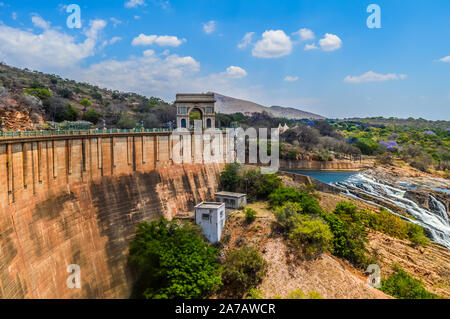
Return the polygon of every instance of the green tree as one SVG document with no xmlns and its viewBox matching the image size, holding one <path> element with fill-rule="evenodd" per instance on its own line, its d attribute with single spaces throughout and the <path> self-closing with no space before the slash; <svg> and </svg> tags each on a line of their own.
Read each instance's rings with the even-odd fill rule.
<svg viewBox="0 0 450 319">
<path fill-rule="evenodd" d="M 301 195 L 299 191 L 294 188 L 284 187 L 279 187 L 269 195 L 269 202 L 272 208 L 273 207 L 282 206 L 284 203 L 289 202 L 300 202 Z"/>
<path fill-rule="evenodd" d="M 141 223 L 137 226 L 137 232 L 135 240 L 130 245 L 130 262 L 136 269 L 139 275 L 135 292 L 137 296 L 149 299 L 174 299 L 178 298 L 189 299 L 195 299 L 207 297 L 216 291 L 221 285 L 221 269 L 218 260 L 219 250 L 205 243 L 192 228 L 179 226 L 174 222 L 169 222 L 162 218 L 159 222 Z"/>
<path fill-rule="evenodd" d="M 225 191 L 229 191 L 234 192 L 236 191 L 238 185 L 242 182 L 242 178 L 239 174 L 239 170 L 241 169 L 241 164 L 237 163 L 230 163 L 225 165 L 225 167 L 220 176 L 220 184 L 221 188 Z"/>
<path fill-rule="evenodd" d="M 84 107 L 83 111 L 86 111 L 86 108 L 92 105 L 92 102 L 89 100 L 85 98 L 86 99 L 82 99 L 80 102 L 80 104 Z"/>
<path fill-rule="evenodd" d="M 274 211 L 274 215 L 276 219 L 279 224 L 285 231 L 289 232 L 295 228 L 298 222 L 299 216 L 303 210 L 300 204 L 298 203 L 287 202 L 286 204 L 282 206 L 276 207 Z"/>
<path fill-rule="evenodd" d="M 267 263 L 256 249 L 245 246 L 238 250 L 228 251 L 225 262 L 223 266 L 223 281 L 226 286 L 232 293 L 236 297 L 242 297 L 249 289 L 254 288 L 262 281 L 265 276 L 268 267 Z"/>
<path fill-rule="evenodd" d="M 316 217 L 301 215 L 297 216 L 297 222 L 295 228 L 290 233 L 289 237 L 295 245 L 301 248 L 306 257 L 313 257 L 326 251 L 331 251 L 333 244 L 333 235 L 329 227 L 320 217 Z"/>
<path fill-rule="evenodd" d="M 31 89 L 27 89 L 23 92 L 26 94 L 38 97 L 39 99 L 44 100 L 52 96 L 52 92 L 46 89 L 37 88 L 33 88 Z"/>
<path fill-rule="evenodd" d="M 82 117 L 83 120 L 90 122 L 96 125 L 102 116 L 94 109 L 90 109 L 84 113 Z"/>
<path fill-rule="evenodd" d="M 246 208 L 245 211 L 245 218 L 247 222 L 247 223 L 251 223 L 256 219 L 257 213 L 256 211 L 250 208 Z"/>
<path fill-rule="evenodd" d="M 426 290 L 422 281 L 413 277 L 403 270 L 399 265 L 395 265 L 394 268 L 395 272 L 387 279 L 382 279 L 382 285 L 381 290 L 387 294 L 392 296 L 398 299 L 434 299 L 438 297 L 431 293 Z"/>
</svg>

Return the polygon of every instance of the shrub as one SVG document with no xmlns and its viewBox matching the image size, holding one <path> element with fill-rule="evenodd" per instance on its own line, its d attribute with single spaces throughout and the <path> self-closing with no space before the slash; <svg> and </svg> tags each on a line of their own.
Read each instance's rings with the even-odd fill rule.
<svg viewBox="0 0 450 319">
<path fill-rule="evenodd" d="M 365 267 L 372 262 L 367 255 L 367 250 L 366 246 L 367 238 L 367 234 L 365 227 L 360 218 L 360 214 L 357 210 L 357 208 L 353 203 L 345 202 L 341 202 L 336 207 L 333 214 L 323 214 L 322 217 L 328 224 L 334 236 L 333 243 L 333 254 L 340 257 L 345 258 L 357 266 Z"/>
<path fill-rule="evenodd" d="M 407 229 L 408 237 L 412 244 L 416 246 L 427 246 L 430 242 L 430 241 L 426 236 L 424 233 L 424 230 L 422 226 L 415 224 L 411 223 L 407 223 Z"/>
<path fill-rule="evenodd" d="M 307 296 L 302 290 L 298 289 L 290 292 L 287 297 L 287 299 L 295 300 L 302 299 L 324 299 L 319 292 L 314 291 L 310 291 Z"/>
<path fill-rule="evenodd" d="M 237 163 L 230 163 L 225 165 L 225 167 L 220 176 L 220 184 L 222 189 L 226 191 L 236 192 L 237 187 L 242 180 L 242 176 L 239 176 L 239 171 L 241 167 L 241 164 Z"/>
<path fill-rule="evenodd" d="M 102 116 L 94 109 L 90 109 L 84 113 L 82 117 L 83 120 L 90 122 L 96 125 Z"/>
<path fill-rule="evenodd" d="M 386 165 L 392 165 L 393 163 L 393 159 L 392 155 L 388 152 L 381 154 L 376 157 L 377 161 L 381 164 Z"/>
<path fill-rule="evenodd" d="M 162 218 L 159 222 L 145 223 L 140 223 L 137 227 L 136 237 L 130 245 L 130 262 L 137 270 L 139 277 L 135 291 L 136 296 L 151 299 L 166 299 L 181 298 L 185 299 L 209 297 L 221 285 L 220 268 L 218 261 L 219 250 L 207 244 L 189 227 L 181 227 Z"/>
<path fill-rule="evenodd" d="M 264 299 L 264 293 L 260 290 L 255 288 L 251 288 L 253 289 L 250 289 L 246 299 L 253 299 L 258 300 Z"/>
<path fill-rule="evenodd" d="M 370 214 L 368 218 L 369 222 L 368 221 L 368 226 L 373 229 L 384 233 L 395 238 L 404 239 L 408 238 L 407 228 L 407 224 L 399 217 L 382 208 L 378 214 Z"/>
<path fill-rule="evenodd" d="M 80 102 L 81 105 L 85 108 L 86 108 L 92 105 L 92 102 L 88 99 L 82 99 Z"/>
<path fill-rule="evenodd" d="M 429 245 L 429 239 L 425 236 L 423 227 L 419 225 L 407 222 L 403 220 L 399 217 L 391 213 L 384 209 L 380 209 L 380 213 L 376 214 L 371 213 L 367 213 L 367 226 L 373 229 L 384 233 L 390 236 L 401 239 L 409 239 L 413 245 L 418 246 L 418 245 L 425 246 Z"/>
<path fill-rule="evenodd" d="M 328 225 L 320 218 L 301 215 L 298 217 L 296 227 L 292 231 L 289 236 L 295 245 L 301 248 L 306 257 L 313 257 L 320 254 L 325 251 L 329 251 L 332 249 L 333 239 L 333 235 Z"/>
<path fill-rule="evenodd" d="M 121 116 L 120 120 L 117 123 L 118 128 L 123 129 L 131 129 L 135 128 L 137 123 L 135 118 L 134 118 L 130 115 L 126 113 L 123 113 Z"/>
<path fill-rule="evenodd" d="M 301 195 L 299 191 L 294 188 L 284 187 L 279 187 L 269 195 L 269 202 L 271 207 L 275 207 L 280 206 L 287 202 L 299 202 L 300 200 Z"/>
<path fill-rule="evenodd" d="M 398 299 L 434 299 L 438 297 L 431 293 L 426 290 L 422 281 L 413 277 L 407 273 L 399 266 L 395 264 L 394 268 L 395 272 L 387 279 L 382 279 L 382 283 L 381 290 L 387 294 L 392 296 Z"/>
<path fill-rule="evenodd" d="M 292 300 L 307 299 L 307 297 L 305 293 L 302 290 L 298 289 L 299 290 L 295 290 L 288 293 L 287 298 L 288 299 Z"/>
<path fill-rule="evenodd" d="M 275 208 L 274 214 L 280 226 L 285 230 L 289 232 L 295 228 L 297 224 L 299 215 L 302 211 L 302 206 L 298 203 L 287 202 L 286 204 L 280 207 Z"/>
<path fill-rule="evenodd" d="M 67 99 L 71 99 L 73 96 L 73 94 L 71 90 L 66 88 L 62 88 L 64 89 L 61 89 L 57 91 L 58 95 L 62 97 Z"/>
<path fill-rule="evenodd" d="M 78 117 L 78 111 L 73 108 L 72 105 L 68 104 L 66 104 L 65 111 L 65 119 L 63 120 L 72 121 L 77 121 Z"/>
<path fill-rule="evenodd" d="M 432 160 L 430 156 L 425 154 L 422 155 L 418 157 L 416 157 L 411 161 L 410 165 L 415 168 L 421 171 L 426 172 L 428 171 L 428 169 L 432 164 Z"/>
<path fill-rule="evenodd" d="M 26 94 L 38 97 L 39 98 L 42 100 L 44 100 L 52 96 L 52 94 L 49 90 L 45 89 L 37 88 L 33 88 L 31 89 L 27 89 L 23 92 Z"/>
<path fill-rule="evenodd" d="M 245 209 L 245 218 L 248 223 L 251 223 L 256 219 L 257 213 L 256 211 L 250 208 L 246 208 L 248 209 Z"/>
<path fill-rule="evenodd" d="M 227 253 L 225 262 L 223 266 L 223 281 L 234 295 L 235 296 L 241 296 L 250 289 L 256 287 L 263 279 L 267 271 L 268 266 L 267 263 L 256 249 L 245 246 L 238 250 L 230 251 Z"/>
</svg>

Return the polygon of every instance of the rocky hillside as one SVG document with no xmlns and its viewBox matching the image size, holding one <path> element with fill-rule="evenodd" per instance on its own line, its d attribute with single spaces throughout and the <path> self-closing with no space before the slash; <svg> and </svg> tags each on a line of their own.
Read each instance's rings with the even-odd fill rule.
<svg viewBox="0 0 450 319">
<path fill-rule="evenodd" d="M 253 113 L 259 113 L 266 112 L 277 118 L 298 119 L 325 119 L 324 117 L 319 115 L 293 108 L 289 108 L 285 107 L 277 106 L 266 107 L 256 103 L 244 100 L 234 98 L 215 93 L 216 101 L 216 111 L 221 113 L 228 114 L 232 114 L 241 112 L 245 115 L 250 115 Z"/>
<path fill-rule="evenodd" d="M 0 63 L 0 116 L 3 120 L 8 130 L 21 130 L 45 126 L 45 122 L 49 121 L 60 122 L 66 121 L 86 120 L 95 124 L 104 119 L 108 127 L 133 128 L 142 121 L 146 127 L 161 127 L 163 123 L 174 119 L 176 112 L 174 107 L 158 98 L 149 98 L 133 93 L 127 93 L 105 89 L 85 83 L 81 83 L 54 75 L 12 67 Z"/>
</svg>

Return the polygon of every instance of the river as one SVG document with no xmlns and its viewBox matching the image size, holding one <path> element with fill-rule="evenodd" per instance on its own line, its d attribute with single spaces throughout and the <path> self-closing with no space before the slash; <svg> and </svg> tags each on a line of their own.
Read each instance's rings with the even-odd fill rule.
<svg viewBox="0 0 450 319">
<path fill-rule="evenodd" d="M 414 218 L 406 218 L 409 222 L 421 225 L 425 230 L 430 239 L 450 249 L 450 224 L 449 217 L 444 204 L 439 201 L 430 194 L 430 210 L 424 209 L 411 200 L 405 198 L 406 187 L 398 186 L 398 187 L 376 180 L 371 176 L 362 172 L 341 172 L 319 171 L 295 171 L 295 173 L 309 176 L 325 183 L 333 185 L 341 189 L 344 195 L 371 203 L 375 205 L 384 207 L 380 202 L 385 203 L 406 211 Z M 362 193 L 374 200 L 362 199 L 358 196 Z M 397 215 L 394 211 L 385 207 L 390 212 Z"/>
</svg>

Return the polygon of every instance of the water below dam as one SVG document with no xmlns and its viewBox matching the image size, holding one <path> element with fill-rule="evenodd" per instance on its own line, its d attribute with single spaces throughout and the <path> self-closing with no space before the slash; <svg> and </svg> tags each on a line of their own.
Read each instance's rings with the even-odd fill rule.
<svg viewBox="0 0 450 319">
<path fill-rule="evenodd" d="M 407 212 L 411 218 L 402 216 L 402 218 L 406 218 L 409 222 L 421 225 L 431 240 L 444 246 L 450 249 L 450 223 L 448 213 L 444 204 L 429 194 L 430 208 L 428 209 L 421 207 L 413 201 L 405 197 L 408 187 L 394 186 L 382 181 L 377 180 L 368 174 L 361 172 L 301 171 L 295 171 L 295 173 L 305 175 L 331 185 L 333 185 L 341 189 L 343 194 L 352 198 L 356 198 L 385 208 L 392 213 L 397 214 L 387 206 L 400 208 L 399 209 Z M 367 195 L 363 200 L 359 195 L 361 194 Z M 386 202 L 386 207 L 381 204 Z M 373 200 L 369 200 L 366 198 L 372 198 Z"/>
</svg>

